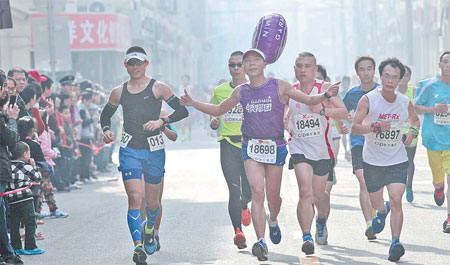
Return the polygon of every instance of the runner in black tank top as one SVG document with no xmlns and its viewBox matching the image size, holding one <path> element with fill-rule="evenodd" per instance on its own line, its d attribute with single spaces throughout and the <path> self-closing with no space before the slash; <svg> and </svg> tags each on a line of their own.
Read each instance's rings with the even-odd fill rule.
<svg viewBox="0 0 450 265">
<path fill-rule="evenodd" d="M 119 169 L 122 173 L 125 189 L 128 196 L 128 224 L 135 247 L 132 261 L 139 265 L 145 265 L 147 256 L 153 254 L 156 249 L 154 226 L 160 210 L 159 197 L 161 190 L 161 181 L 164 174 L 164 167 L 165 159 L 164 144 L 161 132 L 164 127 L 170 123 L 178 121 L 188 116 L 187 108 L 180 105 L 179 98 L 175 97 L 169 86 L 145 75 L 146 69 L 149 63 L 144 48 L 135 46 L 128 49 L 125 57 L 124 64 L 130 76 L 130 80 L 112 90 L 109 101 L 102 111 L 100 119 L 101 126 L 104 133 L 104 142 L 109 143 L 114 140 L 114 136 L 110 130 L 111 118 L 120 103 L 123 107 L 124 119 L 124 126 L 120 143 L 119 159 L 120 163 Z M 162 99 L 175 111 L 167 117 L 160 118 Z M 147 218 L 143 223 L 140 209 L 145 195 L 145 210 Z M 142 188 L 142 176 L 144 176 L 145 184 L 145 194 Z"/>
</svg>

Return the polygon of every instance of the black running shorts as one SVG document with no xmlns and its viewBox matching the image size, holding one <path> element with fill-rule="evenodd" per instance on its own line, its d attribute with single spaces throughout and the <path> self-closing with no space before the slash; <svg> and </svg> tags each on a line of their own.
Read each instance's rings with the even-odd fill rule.
<svg viewBox="0 0 450 265">
<path fill-rule="evenodd" d="M 362 154 L 363 146 L 354 146 L 351 150 L 353 172 L 354 175 L 355 173 L 355 171 L 359 169 L 363 169 L 363 163 Z"/>
<path fill-rule="evenodd" d="M 401 183 L 406 185 L 407 177 L 407 169 L 409 165 L 408 161 L 402 163 L 394 165 L 388 166 L 376 166 L 368 164 L 364 162 L 363 163 L 364 177 L 368 191 L 369 193 L 373 193 L 390 184 L 395 183 Z"/>
<path fill-rule="evenodd" d="M 300 163 L 306 163 L 312 166 L 313 170 L 313 173 L 318 176 L 323 176 L 329 173 L 332 168 L 333 163 L 333 159 L 328 159 L 316 160 L 318 161 L 308 159 L 302 154 L 291 154 L 291 157 L 294 165 Z"/>
</svg>

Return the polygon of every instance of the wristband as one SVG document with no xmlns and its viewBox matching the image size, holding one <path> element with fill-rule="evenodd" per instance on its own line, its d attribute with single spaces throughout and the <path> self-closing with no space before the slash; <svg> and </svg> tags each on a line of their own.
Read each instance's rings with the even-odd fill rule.
<svg viewBox="0 0 450 265">
<path fill-rule="evenodd" d="M 373 122 L 375 123 L 371 123 L 371 131 L 378 135 L 380 132 L 381 134 L 381 126 L 379 122 Z"/>
<path fill-rule="evenodd" d="M 410 126 L 408 132 L 413 134 L 414 138 L 417 138 L 419 134 L 419 128 L 418 130 L 417 126 Z"/>
<path fill-rule="evenodd" d="M 163 125 L 169 124 L 170 123 L 170 119 L 165 117 L 164 117 L 159 118 L 163 121 Z"/>
<path fill-rule="evenodd" d="M 104 126 L 102 129 L 103 132 L 107 132 L 105 131 L 110 130 L 110 127 L 108 126 Z"/>
<path fill-rule="evenodd" d="M 326 93 L 328 92 L 325 92 L 324 95 L 326 99 L 329 99 L 333 96 L 330 96 Z"/>
</svg>

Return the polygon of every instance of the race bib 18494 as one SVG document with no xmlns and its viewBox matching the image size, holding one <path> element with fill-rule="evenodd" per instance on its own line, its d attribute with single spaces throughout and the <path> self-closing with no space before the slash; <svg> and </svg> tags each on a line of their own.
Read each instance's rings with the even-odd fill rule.
<svg viewBox="0 0 450 265">
<path fill-rule="evenodd" d="M 373 133 L 373 137 L 372 139 L 373 143 L 377 146 L 384 147 L 395 147 L 399 144 L 401 143 L 402 134 L 401 132 L 401 128 L 397 127 L 391 127 L 391 129 L 387 131 L 383 131 L 377 134 Z"/>
<path fill-rule="evenodd" d="M 243 113 L 243 109 L 241 105 L 239 104 L 237 104 L 237 105 L 223 115 L 223 119 L 225 123 L 238 122 L 242 122 Z"/>
<path fill-rule="evenodd" d="M 267 140 L 251 139 L 248 143 L 247 149 L 247 153 L 249 157 L 258 162 L 267 163 L 271 163 L 271 164 L 276 162 L 277 148 L 275 141 L 271 140 Z"/>
<path fill-rule="evenodd" d="M 120 142 L 120 147 L 124 148 L 127 147 L 128 144 L 132 138 L 132 136 L 131 135 L 127 133 L 123 130 L 122 132 L 122 136 Z"/>
<path fill-rule="evenodd" d="M 438 125 L 450 125 L 450 105 L 448 105 L 448 112 L 446 113 L 434 113 L 434 123 Z"/>
<path fill-rule="evenodd" d="M 155 151 L 160 150 L 165 148 L 165 146 L 163 136 L 162 134 L 158 134 L 147 138 L 147 140 L 149 144 L 150 149 L 152 152 Z"/>
<path fill-rule="evenodd" d="M 298 138 L 305 138 L 318 136 L 322 135 L 322 130 L 320 120 L 320 115 L 318 114 L 312 113 L 314 114 L 298 114 L 294 116 L 294 129 L 295 137 Z"/>
</svg>

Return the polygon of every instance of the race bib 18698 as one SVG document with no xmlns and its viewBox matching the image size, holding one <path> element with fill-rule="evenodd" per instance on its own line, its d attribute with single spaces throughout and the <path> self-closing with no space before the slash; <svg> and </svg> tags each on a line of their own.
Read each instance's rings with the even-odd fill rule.
<svg viewBox="0 0 450 265">
<path fill-rule="evenodd" d="M 163 136 L 162 134 L 158 134 L 147 138 L 147 140 L 149 144 L 150 149 L 152 152 L 155 151 L 160 150 L 165 148 L 165 146 Z"/>
<path fill-rule="evenodd" d="M 402 136 L 401 129 L 400 127 L 391 127 L 391 129 L 387 131 L 383 131 L 377 134 L 373 133 L 373 137 L 372 139 L 373 143 L 377 146 L 384 147 L 396 147 L 401 141 Z"/>
<path fill-rule="evenodd" d="M 434 123 L 438 125 L 450 125 L 450 105 L 448 105 L 448 112 L 446 113 L 434 113 Z"/>
<path fill-rule="evenodd" d="M 305 138 L 318 136 L 322 135 L 322 132 L 320 120 L 320 115 L 318 114 L 312 113 L 314 114 L 298 114 L 294 116 L 294 129 L 295 137 L 298 138 Z"/>
<path fill-rule="evenodd" d="M 277 148 L 275 141 L 271 140 L 267 140 L 251 139 L 248 143 L 247 149 L 247 153 L 249 157 L 258 162 L 267 163 L 271 163 L 271 164 L 276 162 Z"/>
<path fill-rule="evenodd" d="M 122 132 L 122 136 L 120 142 L 120 147 L 124 148 L 127 147 L 128 144 L 132 138 L 132 136 L 131 135 L 127 133 L 123 130 Z"/>
<path fill-rule="evenodd" d="M 242 122 L 243 113 L 243 109 L 241 105 L 239 104 L 237 104 L 237 105 L 223 115 L 223 119 L 225 123 L 236 122 Z"/>
</svg>

